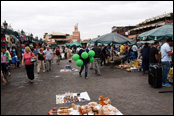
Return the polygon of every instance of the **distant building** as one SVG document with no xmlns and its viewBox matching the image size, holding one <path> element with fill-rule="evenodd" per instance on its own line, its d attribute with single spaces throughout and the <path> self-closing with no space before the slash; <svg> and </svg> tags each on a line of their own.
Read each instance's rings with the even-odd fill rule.
<svg viewBox="0 0 174 116">
<path fill-rule="evenodd" d="M 113 26 L 112 28 L 112 32 L 115 32 L 121 35 L 128 37 L 128 30 L 135 28 L 137 26 L 118 26 L 120 27 Z"/>
<path fill-rule="evenodd" d="M 67 34 L 66 34 L 59 32 L 53 32 L 49 34 L 45 35 L 44 41 L 45 40 L 46 41 L 48 45 L 57 44 L 59 46 L 61 46 L 65 44 L 66 43 L 71 43 L 76 41 L 80 43 L 81 41 L 80 36 L 80 32 L 78 30 L 78 25 L 76 25 L 74 26 L 74 30 L 72 34 L 73 35 Z"/>
<path fill-rule="evenodd" d="M 51 44 L 63 45 L 71 40 L 69 39 L 67 39 L 68 34 L 66 34 L 58 32 L 54 32 L 50 34 L 49 35 L 49 39 Z"/>
<path fill-rule="evenodd" d="M 128 32 L 128 37 L 133 39 L 137 39 L 137 36 L 142 33 L 153 29 L 164 25 L 170 23 L 168 24 L 173 24 L 173 13 L 169 13 L 167 14 L 166 14 L 154 17 L 153 18 L 147 19 L 144 21 L 138 24 L 136 28 L 130 29 Z"/>
</svg>

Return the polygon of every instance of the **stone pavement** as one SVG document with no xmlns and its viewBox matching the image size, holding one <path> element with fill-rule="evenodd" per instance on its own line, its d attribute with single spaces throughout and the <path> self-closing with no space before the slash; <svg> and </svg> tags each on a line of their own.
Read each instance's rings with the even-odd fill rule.
<svg viewBox="0 0 174 116">
<path fill-rule="evenodd" d="M 9 79 L 10 83 L 6 86 L 1 86 L 1 115 L 47 115 L 49 110 L 54 107 L 71 106 L 71 104 L 66 104 L 56 105 L 56 94 L 63 94 L 68 91 L 77 93 L 87 91 L 92 101 L 98 102 L 99 96 L 108 97 L 111 99 L 111 104 L 116 107 L 125 115 L 173 115 L 173 93 L 157 93 L 160 91 L 168 91 L 173 90 L 173 87 L 168 88 L 164 87 L 159 89 L 152 88 L 148 83 L 148 77 L 140 72 L 128 72 L 117 69 L 111 68 L 111 66 L 102 66 L 101 69 L 102 76 L 95 75 L 93 71 L 89 69 L 89 80 L 84 80 L 84 71 L 81 78 L 79 77 L 78 72 L 60 72 L 60 68 L 61 69 L 65 68 L 65 65 L 70 65 L 74 68 L 80 69 L 80 67 L 75 66 L 75 62 L 71 63 L 68 63 L 68 60 L 61 60 L 60 65 L 55 64 L 55 59 L 54 61 L 51 72 L 48 72 L 37 74 L 35 64 L 35 80 L 34 84 L 30 84 L 28 81 L 25 69 L 24 67 L 15 69 L 12 69 L 11 73 L 12 75 Z M 76 104 L 84 105 L 89 102 L 81 102 Z"/>
</svg>

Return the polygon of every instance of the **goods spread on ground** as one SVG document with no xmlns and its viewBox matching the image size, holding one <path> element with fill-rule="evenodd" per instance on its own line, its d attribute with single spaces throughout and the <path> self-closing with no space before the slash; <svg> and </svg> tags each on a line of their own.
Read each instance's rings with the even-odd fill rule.
<svg viewBox="0 0 174 116">
<path fill-rule="evenodd" d="M 58 107 L 60 108 L 56 107 L 52 108 L 48 113 L 50 114 L 48 115 L 123 115 L 117 108 L 111 105 L 111 101 L 108 97 L 104 98 L 102 97 L 104 96 L 100 96 L 99 99 L 99 104 L 96 102 L 89 102 L 88 104 L 80 106 L 81 105 L 77 105 L 73 103 L 70 105 L 73 107 Z"/>
<path fill-rule="evenodd" d="M 171 68 L 170 69 L 167 80 L 169 81 L 167 82 L 173 83 L 173 67 Z"/>
<path fill-rule="evenodd" d="M 122 69 L 129 72 L 139 71 L 143 70 L 141 69 L 142 61 L 143 60 L 137 59 L 139 60 L 131 61 L 129 62 L 131 63 L 126 62 L 123 64 L 116 66 L 114 67 L 117 68 Z"/>
<path fill-rule="evenodd" d="M 73 69 L 70 65 L 66 65 L 65 68 L 66 69 L 61 69 L 60 72 L 69 72 L 76 71 L 77 73 L 78 69 L 74 68 Z"/>
<path fill-rule="evenodd" d="M 60 95 L 56 95 L 56 104 L 61 104 L 65 103 L 78 102 L 86 101 L 90 101 L 90 98 L 87 92 L 75 93 L 70 92 L 66 92 L 65 94 Z"/>
</svg>

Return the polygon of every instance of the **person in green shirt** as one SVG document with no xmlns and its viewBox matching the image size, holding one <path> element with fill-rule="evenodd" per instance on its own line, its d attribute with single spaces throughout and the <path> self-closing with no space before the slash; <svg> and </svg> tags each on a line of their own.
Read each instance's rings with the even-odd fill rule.
<svg viewBox="0 0 174 116">
<path fill-rule="evenodd" d="M 10 48 L 8 46 L 6 52 L 7 56 L 7 60 L 8 64 L 7 65 L 8 71 L 8 75 L 9 77 L 11 75 L 10 70 L 10 63 L 11 59 Z"/>
<path fill-rule="evenodd" d="M 7 52 L 6 51 L 5 47 L 2 47 L 1 50 L 1 68 L 3 73 L 5 77 L 6 78 L 8 70 L 8 68 L 7 65 L 8 67 L 9 56 Z"/>
</svg>

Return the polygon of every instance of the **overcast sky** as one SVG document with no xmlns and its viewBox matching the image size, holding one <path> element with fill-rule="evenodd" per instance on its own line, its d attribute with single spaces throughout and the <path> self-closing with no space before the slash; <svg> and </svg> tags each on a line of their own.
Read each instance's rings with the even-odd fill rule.
<svg viewBox="0 0 174 116">
<path fill-rule="evenodd" d="M 42 39 L 45 32 L 47 33 L 56 32 L 66 33 L 71 35 L 74 30 L 74 26 L 78 23 L 78 25 L 81 37 L 82 40 L 90 38 L 94 38 L 100 35 L 112 32 L 111 31 L 112 26 L 133 26 L 145 20 L 146 19 L 150 18 L 167 13 L 173 12 L 173 1 L 35 1 L 1 1 L 1 26 L 5 19 L 11 26 L 15 31 L 23 29 L 26 33 L 33 33 L 34 37 L 37 36 Z"/>
</svg>

